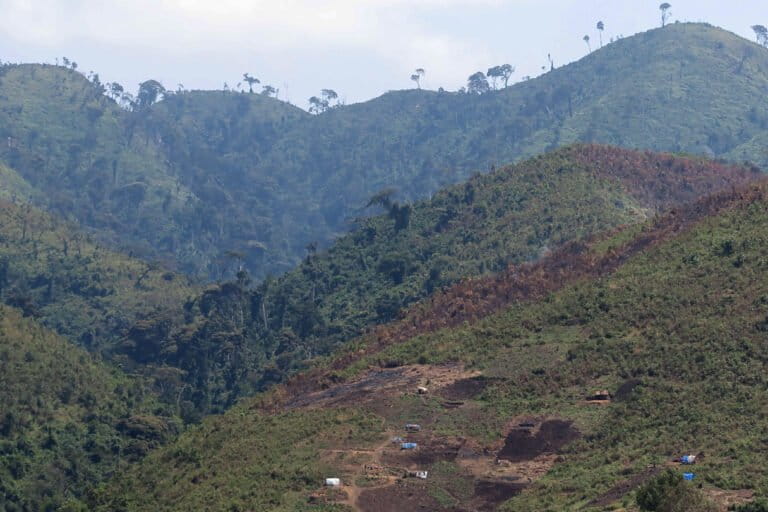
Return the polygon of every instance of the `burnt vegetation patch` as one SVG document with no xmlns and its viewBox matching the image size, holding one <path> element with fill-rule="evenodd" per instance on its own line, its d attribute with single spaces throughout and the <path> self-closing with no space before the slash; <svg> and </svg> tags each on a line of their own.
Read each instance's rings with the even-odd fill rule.
<svg viewBox="0 0 768 512">
<path fill-rule="evenodd" d="M 573 426 L 571 421 L 555 419 L 543 422 L 535 434 L 528 428 L 520 428 L 514 429 L 508 434 L 503 447 L 497 455 L 499 459 L 517 462 L 530 461 L 541 455 L 558 453 L 564 446 L 580 437 L 581 433 Z"/>
<path fill-rule="evenodd" d="M 630 400 L 636 392 L 637 388 L 642 385 L 642 381 L 638 379 L 629 379 L 622 384 L 616 391 L 613 397 L 614 401 L 623 402 Z"/>
<path fill-rule="evenodd" d="M 470 378 L 459 380 L 441 389 L 438 393 L 438 395 L 450 401 L 459 401 L 473 399 L 479 396 L 495 380 L 484 376 L 477 376 Z"/>
<path fill-rule="evenodd" d="M 495 510 L 499 505 L 516 496 L 526 488 L 526 484 L 511 481 L 489 480 L 479 480 L 475 482 L 474 493 L 474 499 L 477 509 L 481 511 L 490 511 Z"/>
</svg>

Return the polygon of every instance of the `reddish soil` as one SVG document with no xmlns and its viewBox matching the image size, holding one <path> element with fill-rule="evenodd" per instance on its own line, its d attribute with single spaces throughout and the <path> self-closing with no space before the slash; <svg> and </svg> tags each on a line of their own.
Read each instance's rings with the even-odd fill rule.
<svg viewBox="0 0 768 512">
<path fill-rule="evenodd" d="M 558 453 L 560 449 L 570 442 L 580 437 L 580 432 L 572 426 L 572 422 L 561 420 L 548 420 L 541 424 L 537 432 L 527 428 L 514 429 L 508 434 L 504 446 L 498 454 L 498 459 L 507 460 L 513 462 L 530 461 L 541 455 Z"/>
</svg>

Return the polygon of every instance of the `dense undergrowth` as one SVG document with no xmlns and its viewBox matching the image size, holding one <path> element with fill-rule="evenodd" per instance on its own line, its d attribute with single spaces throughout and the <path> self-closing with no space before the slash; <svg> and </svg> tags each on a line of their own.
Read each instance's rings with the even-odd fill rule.
<svg viewBox="0 0 768 512">
<path fill-rule="evenodd" d="M 88 489 L 112 475 L 121 464 L 138 460 L 150 450 L 180 432 L 180 422 L 173 418 L 173 412 L 157 403 L 155 396 L 145 381 L 129 377 L 95 360 L 86 352 L 22 315 L 20 311 L 2 305 L 0 309 L 0 509 L 12 512 L 39 510 L 82 510 Z"/>
</svg>

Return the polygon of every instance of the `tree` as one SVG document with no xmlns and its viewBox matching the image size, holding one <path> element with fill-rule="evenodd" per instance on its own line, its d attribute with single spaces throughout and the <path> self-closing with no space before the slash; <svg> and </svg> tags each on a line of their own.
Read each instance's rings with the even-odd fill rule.
<svg viewBox="0 0 768 512">
<path fill-rule="evenodd" d="M 768 28 L 763 25 L 755 25 L 751 27 L 756 35 L 757 43 L 764 46 L 768 46 Z"/>
<path fill-rule="evenodd" d="M 496 80 L 499 79 L 503 80 L 505 89 L 508 85 L 508 82 L 515 69 L 514 67 L 509 64 L 503 64 L 488 69 L 487 73 L 487 77 L 491 78 L 494 90 L 496 87 Z"/>
<path fill-rule="evenodd" d="M 161 83 L 155 80 L 148 80 L 139 84 L 139 91 L 137 97 L 136 103 L 139 109 L 145 109 L 156 103 L 165 92 L 165 89 Z"/>
<path fill-rule="evenodd" d="M 500 66 L 502 74 L 502 77 L 504 81 L 504 87 L 507 88 L 508 86 L 508 82 L 510 78 L 515 71 L 515 67 L 509 64 L 504 64 Z"/>
<path fill-rule="evenodd" d="M 321 93 L 321 97 L 313 96 L 309 99 L 309 105 L 310 103 L 309 112 L 312 113 L 319 114 L 324 112 L 337 105 L 332 105 L 331 102 L 338 99 L 338 94 L 333 89 L 322 89 Z"/>
<path fill-rule="evenodd" d="M 503 64 L 499 66 L 494 66 L 488 70 L 486 74 L 493 82 L 493 88 L 496 89 L 496 79 L 499 78 L 504 81 L 504 88 L 506 89 L 509 84 L 509 79 L 515 71 L 514 65 L 507 64 Z"/>
<path fill-rule="evenodd" d="M 120 99 L 124 93 L 124 89 L 122 85 L 116 82 L 112 82 L 109 86 L 109 92 L 112 97 L 116 101 Z"/>
<path fill-rule="evenodd" d="M 308 99 L 310 105 L 309 110 L 310 113 L 319 114 L 323 112 L 328 109 L 328 104 L 321 99 L 316 96 L 313 96 Z"/>
<path fill-rule="evenodd" d="M 708 512 L 717 510 L 698 489 L 686 482 L 680 473 L 668 469 L 644 485 L 637 492 L 636 501 L 641 510 L 651 512 Z"/>
<path fill-rule="evenodd" d="M 331 89 L 322 89 L 321 94 L 326 104 L 326 108 L 330 108 L 338 105 L 338 96 L 337 92 Z M 336 100 L 336 105 L 330 103 Z"/>
<path fill-rule="evenodd" d="M 253 93 L 253 85 L 256 84 L 261 84 L 260 80 L 254 77 L 249 75 L 249 73 L 244 73 L 243 75 L 244 81 L 248 84 L 249 88 L 249 93 Z"/>
<path fill-rule="evenodd" d="M 420 89 L 420 81 L 425 75 L 425 71 L 423 68 L 419 68 L 415 70 L 414 74 L 411 75 L 411 80 L 412 80 L 417 83 L 417 88 Z"/>
<path fill-rule="evenodd" d="M 602 38 L 602 34 L 604 30 L 605 27 L 603 21 L 599 21 L 596 27 L 599 33 L 600 48 L 601 46 L 601 49 L 603 45 Z"/>
<path fill-rule="evenodd" d="M 495 66 L 488 69 L 486 73 L 486 77 L 490 80 L 491 87 L 495 90 L 497 89 L 497 80 L 500 76 L 500 69 L 499 71 L 500 66 Z"/>
<path fill-rule="evenodd" d="M 277 89 L 270 85 L 266 85 L 262 87 L 262 95 L 270 97 L 271 96 L 276 95 L 277 91 Z"/>
<path fill-rule="evenodd" d="M 471 94 L 482 94 L 487 92 L 490 90 L 490 86 L 484 73 L 479 71 L 468 77 L 467 91 Z"/>
<path fill-rule="evenodd" d="M 591 46 L 590 39 L 589 35 L 585 35 L 583 38 L 584 42 L 587 44 L 589 53 L 591 53 Z"/>
<path fill-rule="evenodd" d="M 670 10 L 671 6 L 671 4 L 664 2 L 659 6 L 660 12 L 661 10 L 662 27 L 664 27 L 665 26 L 668 19 L 671 14 Z"/>
</svg>

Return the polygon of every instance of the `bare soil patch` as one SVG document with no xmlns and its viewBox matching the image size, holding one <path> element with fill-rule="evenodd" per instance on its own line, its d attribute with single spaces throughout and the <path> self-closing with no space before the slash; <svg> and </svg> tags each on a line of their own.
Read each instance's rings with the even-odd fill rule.
<svg viewBox="0 0 768 512">
<path fill-rule="evenodd" d="M 541 455 L 558 453 L 564 446 L 580 437 L 580 432 L 573 426 L 571 421 L 554 419 L 543 422 L 536 430 L 527 428 L 517 428 L 510 431 L 503 447 L 498 454 L 498 458 L 513 462 L 530 461 Z"/>
</svg>

